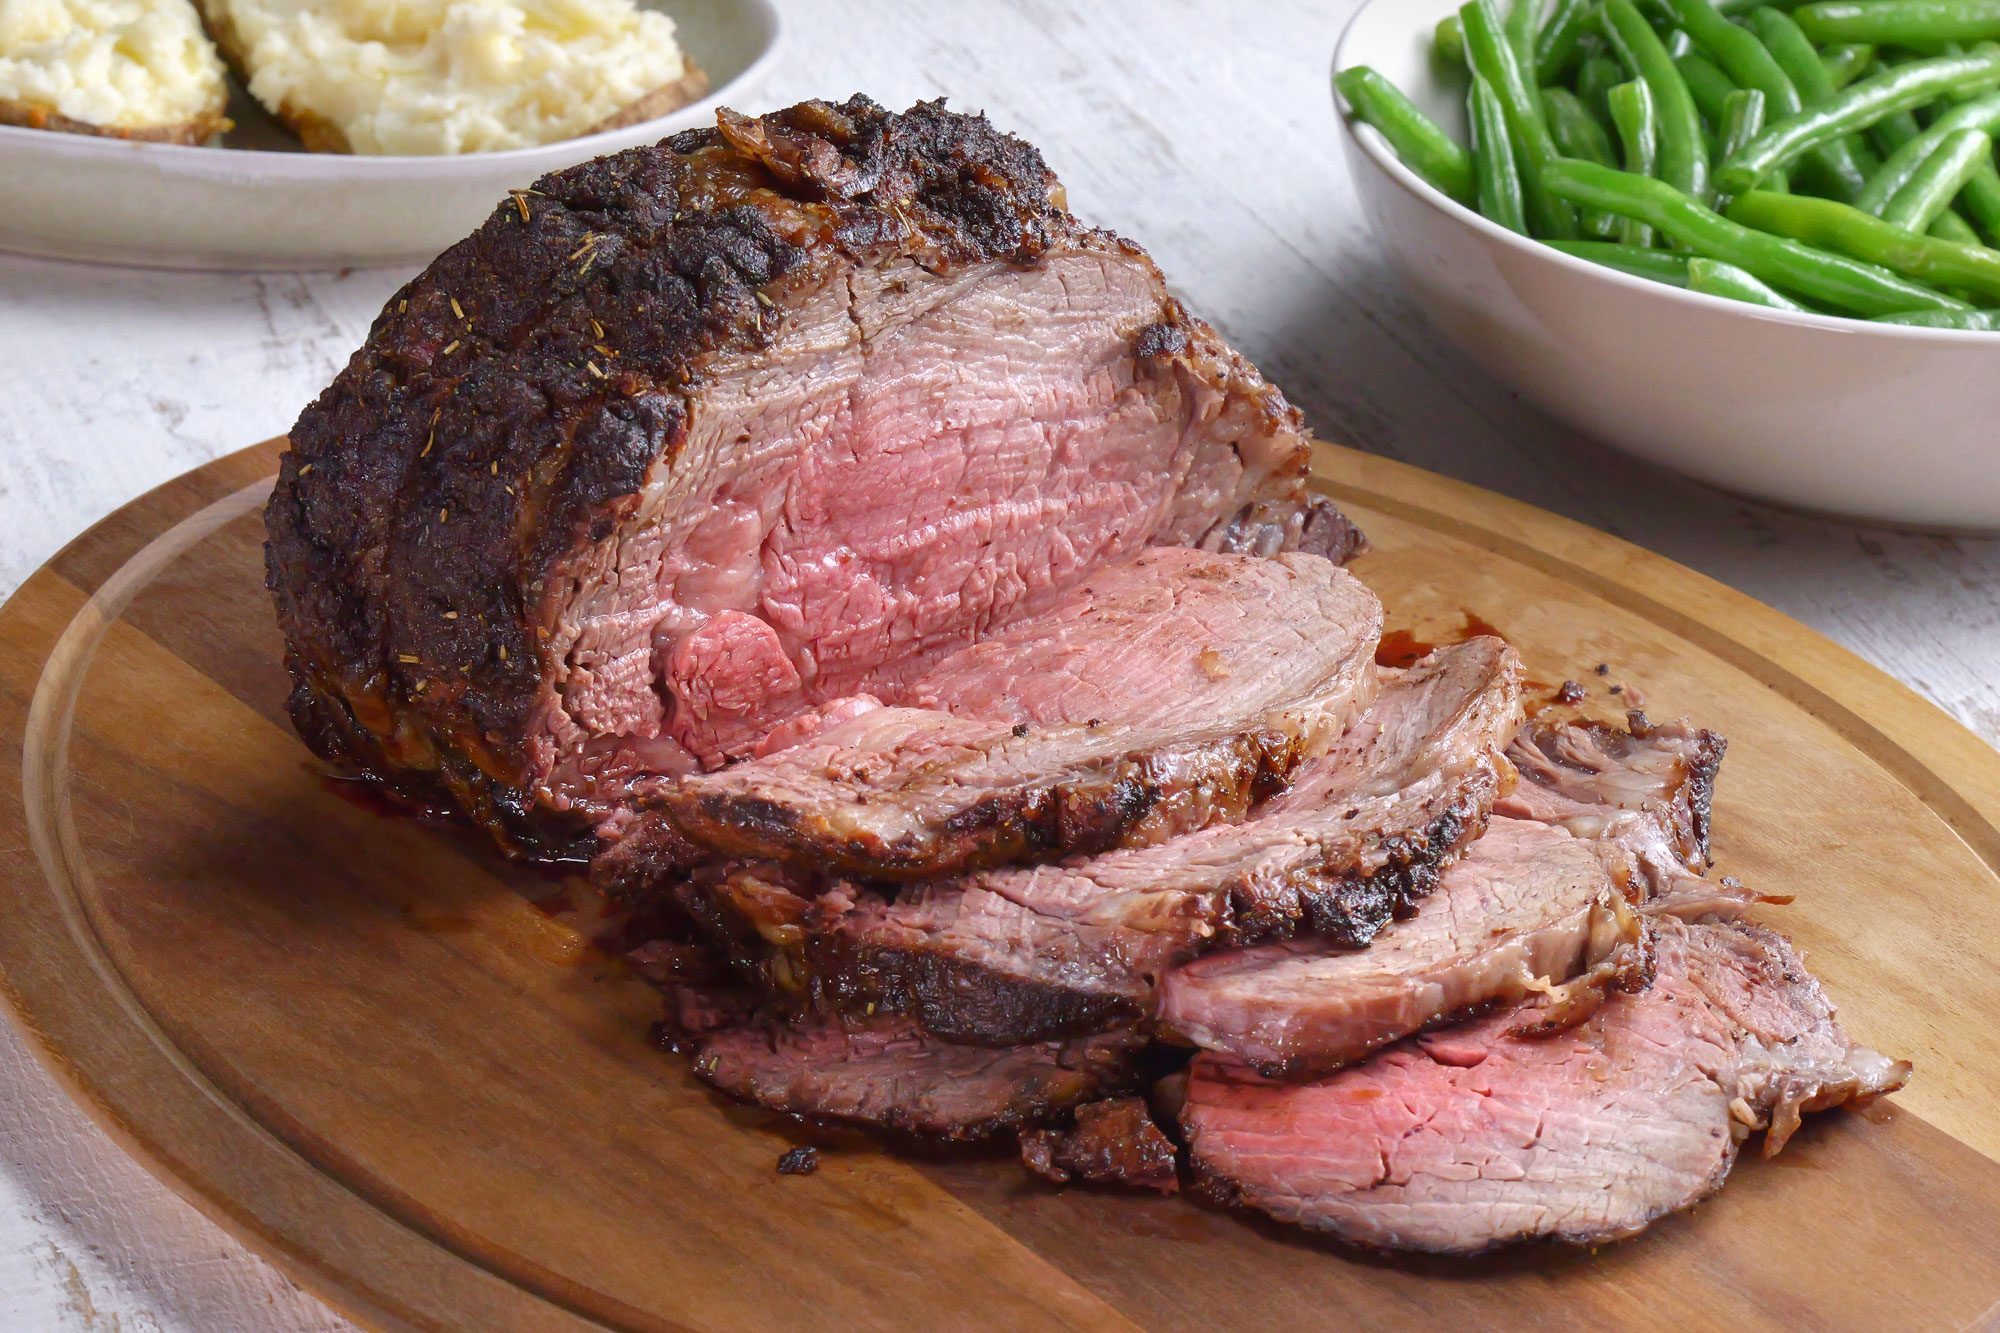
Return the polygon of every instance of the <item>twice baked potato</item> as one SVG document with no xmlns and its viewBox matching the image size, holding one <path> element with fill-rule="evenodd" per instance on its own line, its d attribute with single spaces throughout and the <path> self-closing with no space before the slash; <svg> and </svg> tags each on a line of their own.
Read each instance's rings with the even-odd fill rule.
<svg viewBox="0 0 2000 1333">
<path fill-rule="evenodd" d="M 706 77 L 679 51 L 671 18 L 625 0 L 200 0 L 210 33 L 255 97 L 315 151 L 389 155 L 457 154 L 541 145 L 654 116 L 686 104 L 706 89 Z"/>
<path fill-rule="evenodd" d="M 0 0 L 0 124 L 110 137 L 199 145 L 228 128 L 226 74 L 189 0 Z"/>
</svg>

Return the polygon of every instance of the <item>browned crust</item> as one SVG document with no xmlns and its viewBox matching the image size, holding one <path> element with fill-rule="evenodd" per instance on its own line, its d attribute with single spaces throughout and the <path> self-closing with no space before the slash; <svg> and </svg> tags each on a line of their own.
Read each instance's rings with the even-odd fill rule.
<svg viewBox="0 0 2000 1333">
<path fill-rule="evenodd" d="M 199 146 L 232 128 L 234 123 L 223 113 L 222 102 L 190 121 L 178 124 L 131 127 L 97 125 L 61 116 L 48 108 L 0 98 L 0 125 L 122 140 Z"/>
<path fill-rule="evenodd" d="M 856 1125 L 931 1144 L 967 1144 L 1030 1127 L 1066 1122 L 1078 1106 L 1139 1090 L 1144 1084 L 1137 1060 L 1144 1042 L 1135 1037 L 1127 1041 L 1106 1037 L 1099 1046 L 1066 1049 L 1061 1053 L 1068 1063 L 1054 1065 L 1014 1086 L 1012 1098 L 986 1115 L 961 1121 L 941 1121 L 924 1117 L 917 1107 L 891 1096 L 881 1117 L 830 1114 L 810 1099 L 795 1095 L 756 1098 L 745 1088 L 718 1078 L 717 1062 L 708 1057 L 710 1038 L 696 1043 L 691 1050 L 693 1073 L 722 1094 L 774 1111 L 799 1116 L 818 1123 Z"/>
<path fill-rule="evenodd" d="M 1113 1098 L 1078 1107 L 1075 1126 L 1067 1131 L 1037 1130 L 1022 1135 L 1020 1143 L 1021 1160 L 1027 1171 L 1058 1184 L 1080 1182 L 1149 1189 L 1167 1194 L 1179 1189 L 1176 1147 L 1151 1117 L 1143 1098 Z"/>
<path fill-rule="evenodd" d="M 1685 772 L 1682 784 L 1675 790 L 1670 803 L 1677 852 L 1692 869 L 1705 872 L 1711 862 L 1711 818 L 1714 787 L 1728 746 L 1724 736 L 1704 728 L 1691 728 L 1691 743 L 1683 756 Z M 1628 729 L 1632 736 L 1643 741 L 1657 730 L 1642 711 L 1628 713 Z"/>
<path fill-rule="evenodd" d="M 554 706 L 549 616 L 577 562 L 632 512 L 649 473 L 673 465 L 704 370 L 715 359 L 766 347 L 782 328 L 792 295 L 851 267 L 908 258 L 937 273 L 994 261 L 1031 266 L 1057 245 L 1106 249 L 1148 263 L 1135 246 L 1080 226 L 1063 208 L 1060 188 L 1032 146 L 934 102 L 895 115 L 860 96 L 838 105 L 812 101 L 753 119 L 722 109 L 717 125 L 553 173 L 500 203 L 485 223 L 394 296 L 347 367 L 297 421 L 267 511 L 267 568 L 294 682 L 290 709 L 301 734 L 320 755 L 426 804 L 453 804 L 490 828 L 509 851 L 548 858 L 586 854 L 595 845 L 585 818 L 544 805 L 529 741 L 540 711 Z M 1302 433 L 1299 414 L 1245 364 L 1225 356 L 1246 414 Z M 1189 347 L 1222 347 L 1211 330 L 1169 300 L 1164 315 Z"/>
<path fill-rule="evenodd" d="M 1532 728 L 1528 741 L 1547 752 L 1538 737 L 1579 730 L 1590 734 L 1600 747 L 1613 752 L 1638 744 L 1648 744 L 1663 733 L 1680 732 L 1686 737 L 1680 749 L 1681 779 L 1663 801 L 1676 852 L 1691 870 L 1704 873 L 1711 864 L 1710 830 L 1714 787 L 1727 750 L 1727 741 L 1720 733 L 1686 723 L 1654 724 L 1642 710 L 1628 712 L 1626 730 L 1597 721 L 1540 724 Z"/>
<path fill-rule="evenodd" d="M 1000 1045 L 1070 1037 L 1144 1019 L 1151 1008 L 1146 997 L 1109 994 L 999 973 L 935 945 L 883 941 L 856 930 L 843 930 L 838 919 L 805 933 L 803 958 L 814 1002 L 833 1010 L 852 1013 L 894 1012 L 911 1015 L 928 1031 L 960 1043 Z M 1388 921 L 1407 913 L 1434 888 L 1441 870 L 1484 829 L 1496 790 L 1491 780 L 1468 783 L 1423 830 L 1385 840 L 1382 863 L 1372 872 L 1350 867 L 1300 874 L 1276 893 L 1233 884 L 1214 894 L 1204 951 L 1315 933 L 1338 947 L 1365 947 Z"/>
<path fill-rule="evenodd" d="M 1237 735 L 1125 756 L 1098 769 L 1031 783 L 983 797 L 932 827 L 887 841 L 855 828 L 841 808 L 803 810 L 751 794 L 719 793 L 688 783 L 662 792 L 659 803 L 685 838 L 720 855 L 781 861 L 804 869 L 892 880 L 915 880 L 1014 863 L 1047 861 L 1074 854 L 1095 854 L 1137 841 L 1151 842 L 1203 824 L 1238 820 L 1253 804 L 1278 792 L 1306 756 L 1298 736 L 1260 727 Z M 1169 808 L 1191 800 L 1200 802 L 1190 815 Z"/>
<path fill-rule="evenodd" d="M 525 741 L 551 665 L 535 628 L 572 552 L 609 535 L 656 462 L 673 457 L 687 420 L 685 387 L 709 357 L 768 344 L 789 283 L 810 282 L 815 267 L 911 254 L 936 268 L 998 260 L 1027 263 L 1079 229 L 1054 203 L 1055 183 L 1032 147 L 932 103 L 895 116 L 861 97 L 838 106 L 813 101 L 755 120 L 721 112 L 718 125 L 551 174 L 501 203 L 478 232 L 449 250 L 393 298 L 346 369 L 298 421 L 266 514 L 268 573 L 288 647 L 294 721 L 318 753 L 405 792 L 456 803 L 518 851 L 557 856 L 590 845 L 579 820 L 536 808 Z M 599 343 L 621 352 L 600 378 Z"/>
</svg>

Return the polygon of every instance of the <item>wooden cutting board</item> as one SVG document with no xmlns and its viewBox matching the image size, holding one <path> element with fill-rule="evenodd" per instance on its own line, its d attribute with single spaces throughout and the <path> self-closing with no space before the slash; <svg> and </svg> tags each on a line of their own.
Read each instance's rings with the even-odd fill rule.
<svg viewBox="0 0 2000 1333">
<path fill-rule="evenodd" d="M 1721 869 L 1798 902 L 1769 914 L 1802 943 L 1858 1038 L 1917 1063 L 1909 1090 L 1867 1112 L 1819 1116 L 1778 1160 L 1744 1160 L 1723 1195 L 1637 1241 L 1592 1254 L 1536 1249 L 1473 1262 L 1371 1259 L 1213 1207 L 1030 1184 L 1004 1157 L 916 1160 L 842 1137 L 811 1177 L 773 1172 L 794 1135 L 773 1117 L 718 1103 L 646 1039 L 656 1006 L 648 988 L 532 904 L 562 892 L 561 880 L 502 863 L 472 832 L 391 817 L 340 794 L 287 728 L 278 641 L 262 584 L 260 511 L 280 444 L 230 456 L 138 500 L 75 541 L 0 610 L 0 740 L 23 774 L 0 798 L 0 968 L 15 1015 L 80 1101 L 148 1165 L 209 1214 L 344 1311 L 381 1326 L 562 1327 L 1253 1327 L 1313 1324 L 1923 1327 L 1991 1322 L 2000 1298 L 2000 975 L 1988 958 L 2000 936 L 2000 756 L 1902 686 L 1778 613 L 1639 549 L 1497 496 L 1353 451 L 1325 449 L 1317 474 L 1377 543 L 1356 568 L 1383 596 L 1398 643 L 1442 642 L 1489 623 L 1522 650 L 1541 699 L 1573 677 L 1599 717 L 1641 700 L 1657 718 L 1687 713 L 1731 738 L 1714 817 Z"/>
</svg>

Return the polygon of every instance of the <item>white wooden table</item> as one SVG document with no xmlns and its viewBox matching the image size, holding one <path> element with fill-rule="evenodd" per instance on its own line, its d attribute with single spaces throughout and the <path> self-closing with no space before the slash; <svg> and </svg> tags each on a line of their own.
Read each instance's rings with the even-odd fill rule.
<svg viewBox="0 0 2000 1333">
<path fill-rule="evenodd" d="M 1040 144 L 1079 213 L 1146 243 L 1181 292 L 1298 401 L 1321 434 L 1454 475 L 1580 519 L 1672 556 L 1786 610 L 1900 676 L 1990 740 L 2000 739 L 2000 543 L 1902 536 L 1794 517 L 1689 484 L 1588 443 L 1522 405 L 1448 349 L 1387 275 L 1357 214 L 1333 132 L 1325 62 L 1354 0 L 1123 0 L 1086 4 L 1048 0 L 792 0 L 787 58 L 764 96 L 768 104 L 861 91 L 894 108 L 941 94 Z M 9 592 L 65 540 L 130 497 L 220 454 L 281 432 L 346 359 L 404 271 L 272 276 L 162 274 L 0 258 L 0 593 Z M 0 1329 L 319 1329 L 346 1325 L 151 1179 L 73 1107 L 0 1024 Z"/>
</svg>

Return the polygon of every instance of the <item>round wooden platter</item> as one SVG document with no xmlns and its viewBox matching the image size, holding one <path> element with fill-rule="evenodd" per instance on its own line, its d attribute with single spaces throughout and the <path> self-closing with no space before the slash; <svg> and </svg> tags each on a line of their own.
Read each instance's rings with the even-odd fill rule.
<svg viewBox="0 0 2000 1333">
<path fill-rule="evenodd" d="M 1635 1242 L 1587 1254 L 1536 1248 L 1467 1263 L 1370 1258 L 1195 1202 L 1041 1187 L 1003 1158 L 915 1159 L 846 1139 L 811 1177 L 777 1176 L 773 1164 L 793 1140 L 777 1119 L 722 1105 L 647 1041 L 652 992 L 533 905 L 562 885 L 500 860 L 470 831 L 387 816 L 338 795 L 286 726 L 278 642 L 262 583 L 260 510 L 280 441 L 232 455 L 132 503 L 71 545 L 0 610 L 0 741 L 23 767 L 0 812 L 0 967 L 15 1016 L 82 1103 L 160 1176 L 311 1289 L 366 1322 L 393 1327 L 1281 1326 L 1309 1322 L 1660 1326 L 1926 1327 L 1981 1322 L 2000 1304 L 2000 977 L 1987 958 L 2000 933 L 2000 757 L 1912 693 L 1803 627 L 1704 578 L 1581 526 L 1401 465 L 1328 447 L 1317 476 L 1376 540 L 1357 570 L 1384 596 L 1392 626 L 1428 641 L 1490 622 L 1523 652 L 1542 698 L 1567 677 L 1588 687 L 1584 712 L 1613 717 L 1638 697 L 1659 717 L 1689 714 L 1731 738 L 1714 817 L 1721 868 L 1798 902 L 1770 913 L 1804 946 L 1859 1038 L 1917 1063 L 1909 1090 L 1867 1112 L 1822 1115 L 1774 1162 L 1746 1157 L 1722 1195 Z"/>
</svg>

